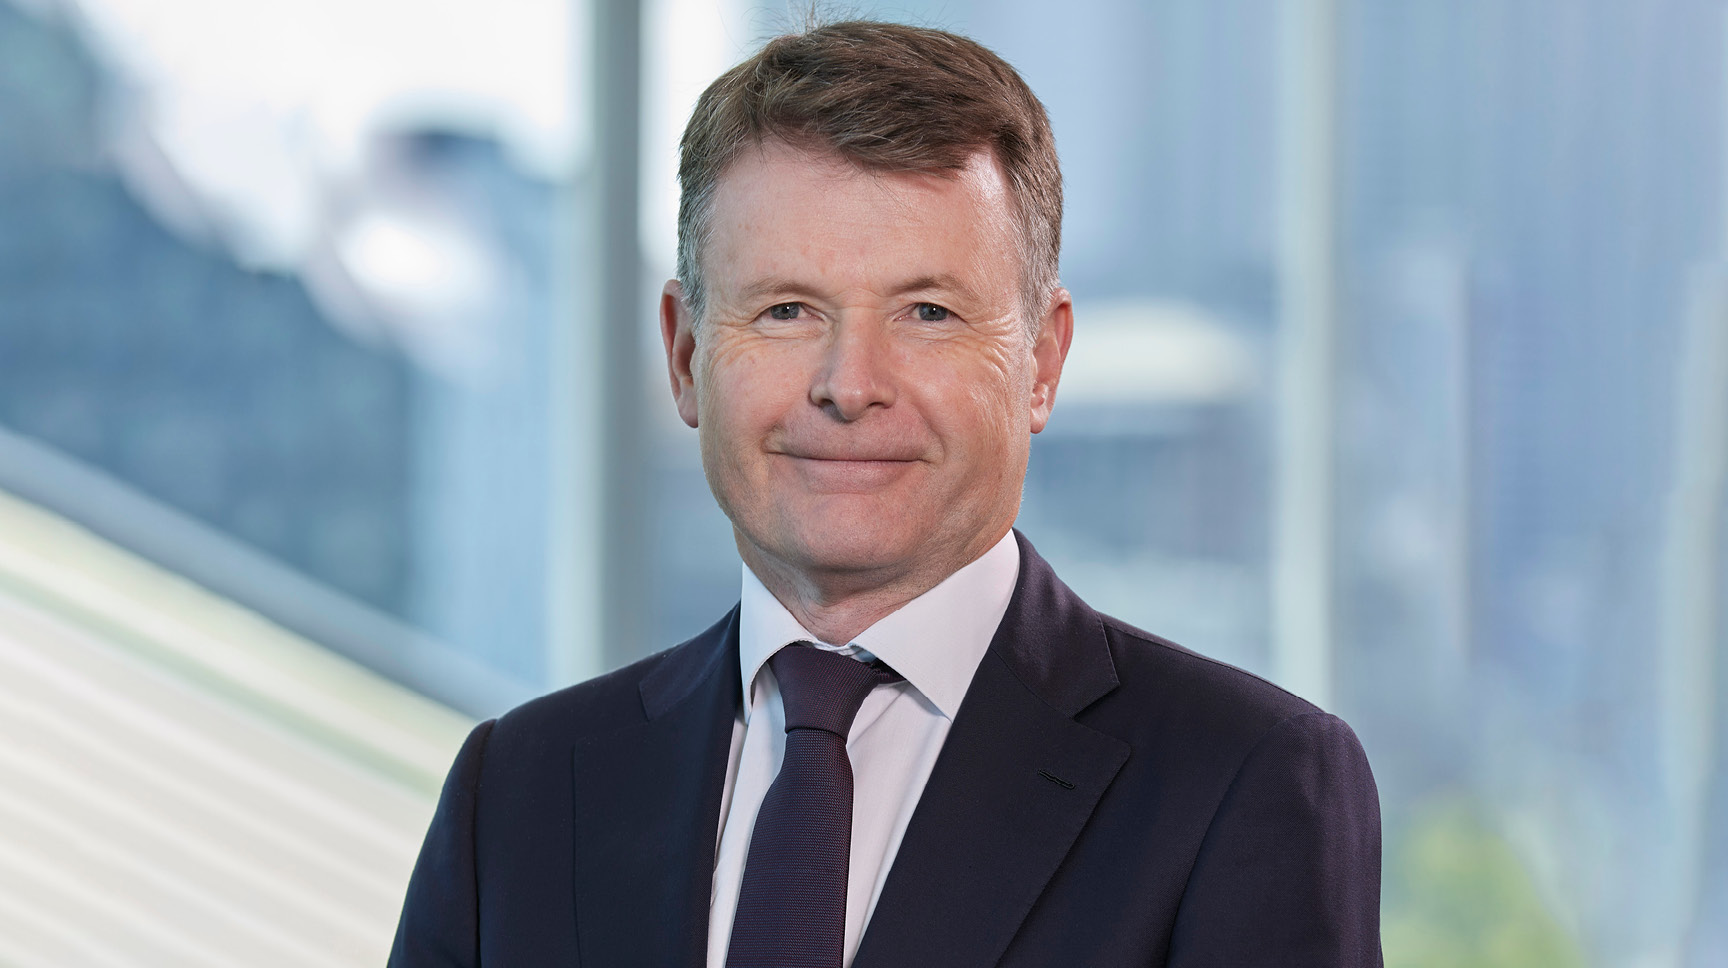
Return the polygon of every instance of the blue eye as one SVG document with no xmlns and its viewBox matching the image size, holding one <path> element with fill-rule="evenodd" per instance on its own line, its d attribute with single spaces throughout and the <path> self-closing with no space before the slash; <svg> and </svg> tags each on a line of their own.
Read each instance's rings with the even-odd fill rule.
<svg viewBox="0 0 1728 968">
<path fill-rule="evenodd" d="M 919 320 L 927 322 L 937 322 L 946 320 L 950 315 L 949 310 L 939 305 L 928 303 L 921 303 L 916 306 Z"/>
<path fill-rule="evenodd" d="M 774 305 L 769 308 L 768 313 L 771 318 L 777 320 L 790 320 L 795 319 L 801 314 L 802 304 L 793 302 Z"/>
</svg>

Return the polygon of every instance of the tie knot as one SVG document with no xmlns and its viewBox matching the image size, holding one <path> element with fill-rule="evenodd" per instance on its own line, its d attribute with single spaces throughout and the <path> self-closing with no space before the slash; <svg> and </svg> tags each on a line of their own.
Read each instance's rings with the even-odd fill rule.
<svg viewBox="0 0 1728 968">
<path fill-rule="evenodd" d="M 779 687 L 785 711 L 786 729 L 811 728 L 825 730 L 845 739 L 861 704 L 876 684 L 898 681 L 901 677 L 886 667 L 879 668 L 844 655 L 817 648 L 804 643 L 794 643 L 776 653 L 769 661 Z"/>
</svg>

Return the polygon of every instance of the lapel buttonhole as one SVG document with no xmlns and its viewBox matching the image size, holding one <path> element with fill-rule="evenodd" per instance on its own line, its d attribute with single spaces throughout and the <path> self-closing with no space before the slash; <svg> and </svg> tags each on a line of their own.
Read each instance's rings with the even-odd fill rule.
<svg viewBox="0 0 1728 968">
<path fill-rule="evenodd" d="M 1075 784 L 1054 775 L 1046 771 L 1040 770 L 1038 775 L 1066 789 L 1071 790 L 1075 789 Z"/>
</svg>

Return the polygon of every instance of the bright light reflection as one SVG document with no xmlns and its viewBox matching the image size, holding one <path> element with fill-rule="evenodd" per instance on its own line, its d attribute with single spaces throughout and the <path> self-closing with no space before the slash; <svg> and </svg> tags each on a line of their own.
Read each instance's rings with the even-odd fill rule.
<svg viewBox="0 0 1728 968">
<path fill-rule="evenodd" d="M 580 153 L 581 51 L 586 23 L 572 0 L 301 0 L 294 3 L 222 0 L 62 0 L 85 22 L 94 44 L 141 94 L 142 128 L 250 262 L 286 267 L 297 265 L 314 243 L 318 227 L 305 217 L 306 206 L 279 201 L 318 196 L 323 186 L 345 182 L 361 167 L 372 132 L 395 121 L 440 123 L 497 137 L 525 169 L 546 177 L 561 177 Z"/>
</svg>

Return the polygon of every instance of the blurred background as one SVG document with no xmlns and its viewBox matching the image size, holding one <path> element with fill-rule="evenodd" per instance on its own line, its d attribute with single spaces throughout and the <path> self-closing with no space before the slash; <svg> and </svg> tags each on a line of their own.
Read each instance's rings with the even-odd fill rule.
<svg viewBox="0 0 1728 968">
<path fill-rule="evenodd" d="M 0 0 L 0 965 L 379 965 L 444 768 L 474 720 L 694 635 L 736 600 L 738 563 L 662 374 L 653 299 L 674 262 L 675 139 L 704 84 L 803 13 L 729 0 Z M 1051 110 L 1069 188 L 1062 276 L 1076 296 L 1077 338 L 1054 421 L 1035 443 L 1020 527 L 1092 605 L 1286 685 L 1350 720 L 1379 777 L 1386 831 L 1385 944 L 1387 966 L 1703 968 L 1728 964 L 1728 740 L 1723 509 L 1728 481 L 1728 10 L 1720 0 L 1077 0 L 851 4 L 845 10 L 971 34 L 1016 64 Z"/>
</svg>

